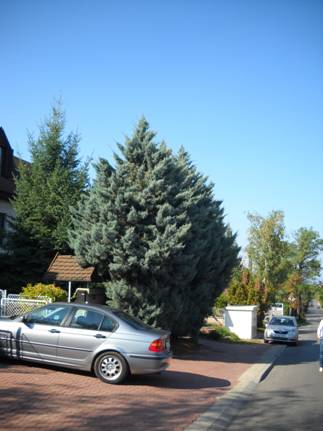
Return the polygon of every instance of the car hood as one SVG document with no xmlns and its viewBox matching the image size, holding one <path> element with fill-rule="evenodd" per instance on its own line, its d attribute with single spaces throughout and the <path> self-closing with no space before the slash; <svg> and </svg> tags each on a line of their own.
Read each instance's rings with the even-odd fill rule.
<svg viewBox="0 0 323 431">
<path fill-rule="evenodd" d="M 281 331 L 284 330 L 286 331 L 297 330 L 297 328 L 293 326 L 289 326 L 273 325 L 269 325 L 268 324 L 267 329 L 275 330 L 273 331 L 277 330 Z"/>
<path fill-rule="evenodd" d="M 0 320 L 0 331 L 6 331 L 11 330 L 9 331 L 15 330 L 19 327 L 21 323 L 16 320 L 11 319 L 7 317 L 1 317 Z"/>
</svg>

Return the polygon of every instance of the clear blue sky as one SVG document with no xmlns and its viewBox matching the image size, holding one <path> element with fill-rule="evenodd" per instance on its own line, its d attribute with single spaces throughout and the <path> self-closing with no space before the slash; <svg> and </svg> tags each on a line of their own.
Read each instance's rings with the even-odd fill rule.
<svg viewBox="0 0 323 431">
<path fill-rule="evenodd" d="M 290 234 L 301 226 L 312 227 L 323 234 L 323 2 L 319 0 L 110 0 L 54 0 L 0 0 L 0 46 L 1 50 L 0 85 L 0 122 L 16 152 L 28 160 L 27 130 L 36 133 L 41 120 L 48 115 L 53 98 L 62 97 L 67 116 L 69 130 L 78 130 L 82 136 L 81 147 L 82 156 L 105 157 L 110 159 L 117 142 L 123 142 L 125 134 L 130 135 L 137 120 L 144 114 L 160 139 L 165 139 L 168 145 L 176 151 L 183 144 L 197 167 L 215 183 L 215 198 L 223 200 L 227 219 L 238 234 L 238 241 L 243 247 L 246 243 L 248 223 L 245 215 L 250 211 L 266 215 L 273 209 L 284 210 L 287 230 Z"/>
</svg>

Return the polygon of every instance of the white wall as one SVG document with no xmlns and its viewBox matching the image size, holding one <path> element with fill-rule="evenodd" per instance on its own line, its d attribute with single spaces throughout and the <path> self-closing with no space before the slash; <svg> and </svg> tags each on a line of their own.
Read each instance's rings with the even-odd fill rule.
<svg viewBox="0 0 323 431">
<path fill-rule="evenodd" d="M 256 337 L 257 331 L 257 306 L 227 306 L 224 313 L 225 325 L 229 330 L 237 335 L 243 339 L 251 339 Z"/>
</svg>

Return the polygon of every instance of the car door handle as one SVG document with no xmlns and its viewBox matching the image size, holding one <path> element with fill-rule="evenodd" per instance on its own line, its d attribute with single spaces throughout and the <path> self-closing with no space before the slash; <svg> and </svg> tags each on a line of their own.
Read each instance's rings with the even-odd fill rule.
<svg viewBox="0 0 323 431">
<path fill-rule="evenodd" d="M 47 332 L 54 333 L 60 333 L 60 331 L 56 329 L 51 329 Z"/>
<path fill-rule="evenodd" d="M 93 337 L 100 339 L 103 338 L 101 339 L 106 338 L 106 336 L 101 334 L 97 334 Z"/>
</svg>

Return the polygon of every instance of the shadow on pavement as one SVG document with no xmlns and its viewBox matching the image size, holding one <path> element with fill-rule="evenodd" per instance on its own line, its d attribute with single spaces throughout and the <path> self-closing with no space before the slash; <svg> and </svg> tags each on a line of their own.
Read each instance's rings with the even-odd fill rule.
<svg viewBox="0 0 323 431">
<path fill-rule="evenodd" d="M 300 328 L 299 330 L 299 334 L 302 335 L 309 334 L 313 334 L 314 330 L 313 332 L 313 329 L 309 328 Z M 314 334 L 315 336 L 315 333 Z"/>
<path fill-rule="evenodd" d="M 306 363 L 314 363 L 319 361 L 319 344 L 312 340 L 303 340 L 298 346 L 286 350 L 283 355 L 278 358 L 275 365 L 290 365 Z"/>
<path fill-rule="evenodd" d="M 262 394 L 257 394 L 257 396 L 252 398 L 252 410 L 254 413 L 251 418 L 251 407 L 247 405 L 248 399 L 245 403 L 247 408 L 241 408 L 238 415 L 228 428 L 228 431 L 241 431 L 243 424 L 249 423 L 249 431 L 259 430 L 264 431 L 282 431 L 299 430 L 322 431 L 322 416 L 316 417 L 313 411 L 304 411 L 303 415 L 295 414 L 290 416 L 286 414 L 286 408 L 290 411 L 297 411 L 304 400 L 302 399 L 302 395 L 295 390 L 272 390 Z M 288 423 L 286 423 L 286 416 L 289 418 Z M 314 398 L 308 401 L 318 401 Z"/>
<path fill-rule="evenodd" d="M 199 341 L 199 345 L 191 351 L 180 351 L 174 353 L 174 359 L 193 361 L 213 361 L 227 363 L 233 363 L 253 364 L 270 362 L 267 358 L 265 354 L 271 350 L 277 350 L 276 345 L 271 345 L 259 343 L 251 344 L 253 343 L 227 343 L 201 338 Z"/>
<path fill-rule="evenodd" d="M 40 376 L 37 382 L 26 384 L 17 382 L 13 387 L 0 388 L 0 430 L 14 429 L 21 431 L 25 430 L 46 429 L 52 431 L 75 430 L 101 430 L 105 429 L 134 431 L 146 429 L 151 429 L 159 431 L 170 431 L 183 429 L 183 424 L 188 424 L 206 410 L 210 392 L 214 397 L 223 394 L 223 389 L 231 383 L 226 380 L 209 378 L 187 373 L 166 372 L 164 382 L 162 376 L 155 376 L 154 382 L 149 382 L 148 377 L 135 377 L 126 384 L 118 386 L 104 384 L 95 379 L 90 379 L 86 382 L 80 385 L 74 378 L 72 385 L 68 379 L 56 386 L 53 376 L 44 377 Z M 180 396 L 174 396 L 174 391 L 167 391 L 168 388 L 180 389 Z M 139 394 L 134 386 L 144 386 Z M 202 388 L 206 388 L 203 395 L 196 396 Z M 191 389 L 198 389 L 194 393 Z"/>
<path fill-rule="evenodd" d="M 230 380 L 215 378 L 189 372 L 185 372 L 168 370 L 158 374 L 129 376 L 128 379 L 120 386 L 146 386 L 171 389 L 191 389 L 214 388 L 222 388 L 229 387 L 231 384 Z M 37 375 L 42 378 L 46 378 L 49 372 L 65 373 L 93 378 L 95 382 L 102 384 L 92 373 L 83 371 L 42 364 L 34 364 L 16 360 L 5 359 L 8 370 L 14 375 L 21 374 L 35 374 L 35 370 L 37 370 Z M 18 367 L 13 365 L 21 365 L 21 369 Z"/>
<path fill-rule="evenodd" d="M 59 372 L 67 372 L 71 374 L 74 374 L 82 376 L 87 376 L 95 378 L 95 376 L 89 372 L 61 367 L 56 366 L 49 364 L 35 363 L 18 359 L 5 358 L 1 362 L 0 370 L 3 362 L 10 373 L 15 374 L 35 374 L 36 369 L 38 376 L 46 376 L 50 372 L 54 371 Z M 17 366 L 21 365 L 21 369 Z"/>
<path fill-rule="evenodd" d="M 229 387 L 231 384 L 229 380 L 210 377 L 187 372 L 173 371 L 164 371 L 161 375 L 139 376 L 132 376 L 126 384 L 141 385 L 172 389 L 191 389 L 214 388 L 222 388 Z"/>
<path fill-rule="evenodd" d="M 1 369 L 9 367 L 12 363 L 12 361 L 6 357 L 2 356 L 0 356 L 0 369 L 3 368 Z"/>
</svg>

